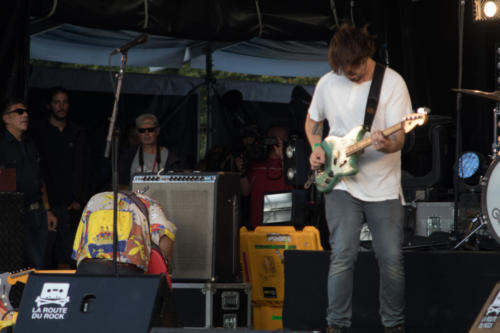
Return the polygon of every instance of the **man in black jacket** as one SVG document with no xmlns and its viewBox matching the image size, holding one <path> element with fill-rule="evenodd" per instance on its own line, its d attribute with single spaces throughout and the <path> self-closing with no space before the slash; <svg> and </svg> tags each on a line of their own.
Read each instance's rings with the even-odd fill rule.
<svg viewBox="0 0 500 333">
<path fill-rule="evenodd" d="M 27 108 L 22 100 L 9 100 L 2 110 L 2 122 L 4 126 L 0 132 L 0 167 L 16 169 L 16 191 L 24 193 L 24 260 L 26 266 L 40 269 L 44 269 L 44 255 L 48 230 L 55 230 L 58 220 L 50 208 L 45 185 L 42 179 L 39 153 L 31 138 L 25 134 L 28 129 L 29 119 Z"/>
<path fill-rule="evenodd" d="M 89 163 L 90 155 L 85 132 L 78 125 L 67 119 L 70 105 L 68 92 L 63 87 L 55 87 L 50 90 L 48 103 L 46 105 L 49 115 L 46 121 L 44 121 L 35 129 L 33 134 L 35 137 L 44 161 L 46 179 L 48 195 L 51 208 L 58 218 L 59 224 L 55 237 L 49 237 L 48 252 L 48 263 L 56 264 L 60 268 L 69 268 L 73 263 L 71 258 L 72 244 L 80 214 L 89 196 Z"/>
</svg>

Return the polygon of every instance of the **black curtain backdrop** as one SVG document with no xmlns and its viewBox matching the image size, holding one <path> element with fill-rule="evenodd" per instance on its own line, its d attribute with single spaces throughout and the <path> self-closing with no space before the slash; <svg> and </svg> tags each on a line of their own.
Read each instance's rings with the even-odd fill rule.
<svg viewBox="0 0 500 333">
<path fill-rule="evenodd" d="M 3 104 L 6 98 L 24 98 L 26 95 L 29 64 L 29 39 L 28 4 L 27 0 L 20 0 L 16 1 L 2 1 L 0 5 L 0 102 Z"/>
</svg>

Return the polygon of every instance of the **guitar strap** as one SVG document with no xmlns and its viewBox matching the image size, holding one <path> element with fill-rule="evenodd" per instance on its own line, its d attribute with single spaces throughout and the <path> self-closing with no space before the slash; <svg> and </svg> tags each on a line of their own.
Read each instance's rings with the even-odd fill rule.
<svg viewBox="0 0 500 333">
<path fill-rule="evenodd" d="M 131 191 L 130 191 L 123 190 L 118 192 L 126 196 L 132 201 L 134 202 L 139 209 L 145 216 L 147 220 L 148 224 L 148 231 L 151 232 L 149 216 L 149 210 L 142 200 L 133 192 Z M 164 256 L 160 246 L 151 241 L 151 246 L 152 250 L 154 249 L 161 257 L 167 266 L 169 268 L 169 264 Z M 165 276 L 167 280 L 168 284 L 171 290 L 171 279 L 169 274 L 167 273 Z M 170 268 L 166 269 L 170 272 Z"/>
<path fill-rule="evenodd" d="M 363 128 L 365 132 L 370 132 L 371 128 L 377 108 L 382 84 L 385 71 L 385 66 L 378 63 L 376 63 L 373 76 L 372 81 L 369 92 L 365 112 L 364 123 Z"/>
<path fill-rule="evenodd" d="M 136 196 L 134 192 L 128 191 L 123 190 L 118 192 L 128 197 L 136 205 L 146 218 L 147 220 L 148 226 L 148 230 L 150 230 L 149 210 L 139 197 Z"/>
</svg>

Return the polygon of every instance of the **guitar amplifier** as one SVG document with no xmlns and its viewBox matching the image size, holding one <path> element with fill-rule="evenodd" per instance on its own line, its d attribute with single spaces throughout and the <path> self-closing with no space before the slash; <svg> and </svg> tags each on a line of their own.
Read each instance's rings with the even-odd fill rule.
<svg viewBox="0 0 500 333">
<path fill-rule="evenodd" d="M 132 190 L 142 190 L 147 189 L 144 193 L 160 203 L 168 219 L 178 227 L 174 246 L 172 281 L 188 281 L 195 280 L 225 282 L 233 282 L 239 274 L 239 262 L 238 258 L 239 240 L 239 175 L 235 173 L 205 173 L 193 172 L 191 173 L 169 173 L 165 175 L 147 174 L 135 174 L 132 181 Z"/>
</svg>

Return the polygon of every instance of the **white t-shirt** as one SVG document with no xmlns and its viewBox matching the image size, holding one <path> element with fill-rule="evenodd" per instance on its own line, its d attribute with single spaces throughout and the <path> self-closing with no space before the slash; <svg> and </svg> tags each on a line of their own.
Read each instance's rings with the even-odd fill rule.
<svg viewBox="0 0 500 333">
<path fill-rule="evenodd" d="M 152 154 L 144 152 L 143 154 L 144 158 L 144 163 L 143 170 L 139 164 L 139 148 L 137 151 L 132 162 L 131 167 L 130 173 L 131 177 L 136 173 L 149 172 L 158 172 L 162 168 L 163 168 L 168 157 L 168 151 L 165 147 L 161 147 L 160 154 L 161 162 L 160 160 L 160 165 L 157 165 L 156 160 L 156 153 Z"/>
<path fill-rule="evenodd" d="M 363 125 L 368 94 L 371 84 L 371 80 L 359 84 L 351 81 L 344 76 L 329 72 L 318 81 L 308 112 L 311 119 L 318 122 L 327 119 L 330 129 L 329 135 L 342 137 L 355 127 Z M 401 151 L 388 154 L 377 151 L 370 146 L 360 156 L 358 162 L 359 172 L 352 176 L 343 177 L 334 189 L 345 190 L 354 197 L 366 201 L 380 201 L 398 198 L 402 192 L 401 187 Z M 377 109 L 371 129 L 383 130 L 401 121 L 404 117 L 412 112 L 411 102 L 405 82 L 399 74 L 390 68 L 386 68 L 383 81 Z M 370 135 L 366 133 L 365 137 Z"/>
</svg>

